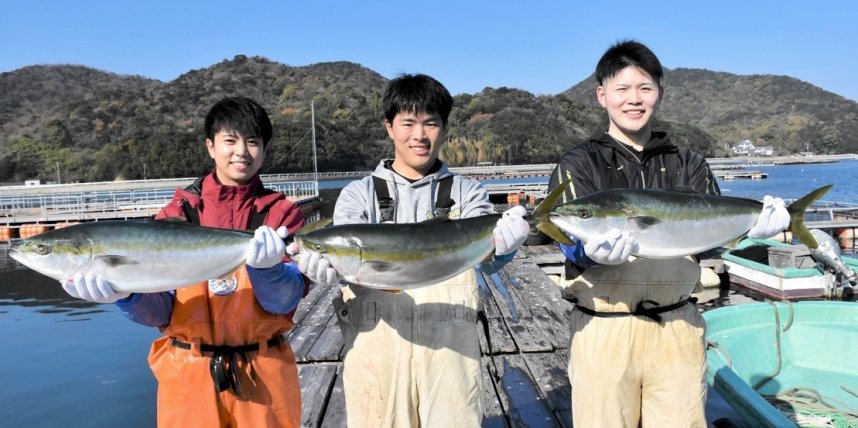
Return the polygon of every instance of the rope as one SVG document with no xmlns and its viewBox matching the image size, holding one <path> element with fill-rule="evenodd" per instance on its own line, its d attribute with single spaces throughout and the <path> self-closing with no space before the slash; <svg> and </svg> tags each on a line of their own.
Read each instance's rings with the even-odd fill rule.
<svg viewBox="0 0 858 428">
<path fill-rule="evenodd" d="M 786 332 L 791 326 L 794 320 L 794 310 L 791 302 L 785 301 L 789 307 L 789 319 L 783 329 L 781 329 L 778 308 L 776 302 L 767 302 L 774 307 L 775 331 L 775 345 L 777 357 L 777 364 L 775 370 L 770 374 L 763 378 L 754 385 L 753 388 L 756 392 L 763 386 L 774 378 L 780 373 L 782 366 L 782 360 L 781 339 L 780 337 L 781 331 Z"/>
<path fill-rule="evenodd" d="M 792 421 L 801 426 L 853 427 L 858 427 L 858 413 L 849 407 L 846 403 L 830 398 L 826 399 L 817 390 L 807 387 L 793 387 L 774 396 L 763 396 L 766 400 Z M 836 401 L 842 408 L 835 407 L 830 401 Z"/>
</svg>

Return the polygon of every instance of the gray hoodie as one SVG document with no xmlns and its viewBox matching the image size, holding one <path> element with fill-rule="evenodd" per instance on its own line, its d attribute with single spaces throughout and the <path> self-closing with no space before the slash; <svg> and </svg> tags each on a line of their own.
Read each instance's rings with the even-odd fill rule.
<svg viewBox="0 0 858 428">
<path fill-rule="evenodd" d="M 450 197 L 454 202 L 450 212 L 450 219 L 475 217 L 495 213 L 494 206 L 490 201 L 488 193 L 477 180 L 453 174 L 443 161 L 439 170 L 412 183 L 390 169 L 385 168 L 385 164 L 389 160 L 382 160 L 371 175 L 387 181 L 389 195 L 394 201 L 394 217 L 396 223 L 411 223 L 420 222 L 431 218 L 436 203 L 438 184 L 442 178 L 453 175 L 453 180 Z M 380 223 L 379 203 L 375 195 L 372 177 L 366 177 L 350 183 L 342 190 L 336 202 L 333 218 L 334 225 L 362 223 Z"/>
</svg>

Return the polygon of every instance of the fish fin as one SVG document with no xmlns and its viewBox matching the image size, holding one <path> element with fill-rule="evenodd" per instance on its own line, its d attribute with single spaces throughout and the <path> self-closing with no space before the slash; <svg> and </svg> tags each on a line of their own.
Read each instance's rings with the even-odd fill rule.
<svg viewBox="0 0 858 428">
<path fill-rule="evenodd" d="M 530 217 L 534 218 L 537 221 L 542 221 L 543 217 L 547 221 L 548 216 L 553 209 L 557 202 L 572 182 L 572 178 L 563 182 L 548 194 L 537 206 L 533 211 Z"/>
<path fill-rule="evenodd" d="M 306 225 L 299 229 L 295 234 L 297 235 L 301 235 L 309 233 L 313 231 L 321 229 L 328 226 L 332 223 L 332 218 L 324 218 L 319 220 L 312 223 Z"/>
<path fill-rule="evenodd" d="M 380 272 L 385 272 L 395 270 L 398 266 L 394 263 L 393 263 L 377 260 L 379 261 L 367 261 L 363 263 L 368 266 L 374 270 Z"/>
<path fill-rule="evenodd" d="M 530 215 L 527 220 L 532 229 L 534 227 L 557 242 L 572 246 L 573 241 L 555 225 L 550 221 L 549 216 L 557 202 L 572 182 L 572 178 L 563 182 L 548 194 L 537 206 Z"/>
<path fill-rule="evenodd" d="M 572 245 L 575 243 L 555 225 L 549 221 L 543 223 L 539 223 L 536 225 L 537 229 L 555 241 L 567 245 Z"/>
<path fill-rule="evenodd" d="M 628 222 L 631 226 L 637 230 L 645 230 L 661 222 L 658 218 L 650 216 L 636 216 L 628 218 Z"/>
<path fill-rule="evenodd" d="M 105 255 L 95 257 L 102 262 L 107 266 L 111 267 L 115 267 L 125 265 L 131 265 L 138 264 L 138 262 L 126 256 L 116 255 Z"/>
<path fill-rule="evenodd" d="M 833 184 L 829 184 L 812 191 L 806 195 L 791 204 L 787 209 L 791 218 L 789 229 L 803 244 L 807 245 L 809 249 L 814 249 L 818 247 L 818 243 L 804 223 L 804 218 L 806 209 L 819 199 L 826 194 L 833 188 Z"/>
</svg>

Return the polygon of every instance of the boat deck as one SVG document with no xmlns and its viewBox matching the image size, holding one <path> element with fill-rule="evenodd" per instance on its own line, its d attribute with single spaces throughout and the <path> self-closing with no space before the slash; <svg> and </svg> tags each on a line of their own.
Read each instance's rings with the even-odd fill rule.
<svg viewBox="0 0 858 428">
<path fill-rule="evenodd" d="M 498 274 L 478 277 L 488 323 L 491 348 L 483 330 L 479 327 L 484 385 L 483 407 L 484 415 L 483 427 L 571 427 L 571 398 L 567 372 L 569 331 L 568 326 L 572 305 L 560 297 L 560 288 L 540 268 L 540 264 L 550 264 L 562 261 L 562 255 L 550 246 L 523 247 L 517 257 Z M 288 335 L 298 361 L 303 403 L 303 427 L 346 427 L 346 420 L 342 381 L 343 342 L 331 301 L 338 293 L 335 287 L 315 286 L 301 303 L 294 318 L 296 326 Z"/>
</svg>

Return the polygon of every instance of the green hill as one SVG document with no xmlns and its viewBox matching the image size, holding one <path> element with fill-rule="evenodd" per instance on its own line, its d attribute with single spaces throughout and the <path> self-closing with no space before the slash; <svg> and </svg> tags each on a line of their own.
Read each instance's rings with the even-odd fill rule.
<svg viewBox="0 0 858 428">
<path fill-rule="evenodd" d="M 392 147 L 382 126 L 380 94 L 387 79 L 372 70 L 350 62 L 331 62 L 293 68 L 261 57 L 238 56 L 203 69 L 190 71 L 169 82 L 108 73 L 81 66 L 61 65 L 27 67 L 0 75 L 0 182 L 18 182 L 28 179 L 54 180 L 59 167 L 63 182 L 163 177 L 187 177 L 206 173 L 212 164 L 203 147 L 202 122 L 207 109 L 223 96 L 240 95 L 256 99 L 268 110 L 276 130 L 262 170 L 267 173 L 310 171 L 313 167 L 311 144 L 311 101 L 314 107 L 319 171 L 372 169 L 381 157 L 392 156 Z M 724 156 L 724 143 L 748 139 L 769 144 L 786 153 L 809 149 L 829 153 L 857 152 L 858 104 L 795 79 L 776 76 L 740 76 L 701 70 L 669 70 L 665 80 L 666 91 L 659 126 L 669 128 L 678 144 L 687 144 L 708 155 Z M 536 95 L 516 88 L 487 88 L 476 94 L 457 94 L 443 157 L 455 166 L 485 161 L 508 164 L 554 162 L 574 143 L 606 125 L 605 113 L 595 102 L 593 80 L 585 80 L 559 95 Z"/>
</svg>

